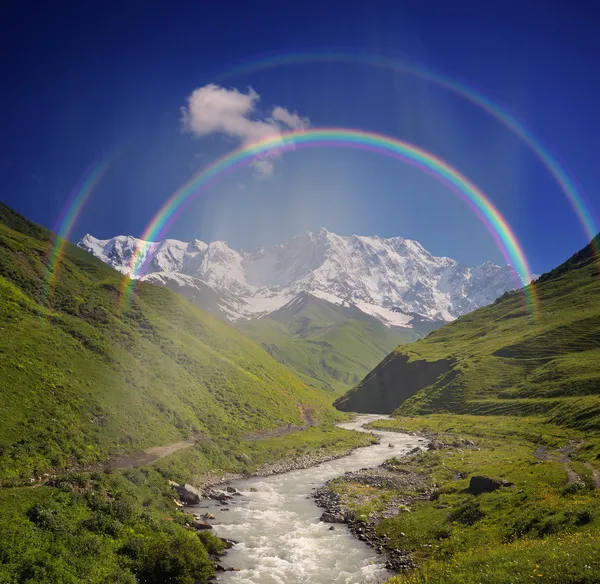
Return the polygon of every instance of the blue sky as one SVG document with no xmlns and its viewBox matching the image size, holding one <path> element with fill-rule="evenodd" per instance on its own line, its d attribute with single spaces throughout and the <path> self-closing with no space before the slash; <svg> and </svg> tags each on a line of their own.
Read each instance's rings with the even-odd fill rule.
<svg viewBox="0 0 600 584">
<path fill-rule="evenodd" d="M 227 74 L 234 64 L 253 55 L 301 50 L 354 50 L 407 59 L 482 90 L 514 112 L 566 164 L 596 206 L 600 206 L 599 186 L 600 117 L 598 111 L 600 37 L 593 3 L 505 1 L 303 2 L 156 3 L 126 0 L 93 4 L 64 2 L 41 8 L 34 2 L 15 3 L 2 18 L 1 33 L 3 81 L 0 146 L 1 199 L 32 219 L 52 228 L 74 183 L 93 159 L 112 153 L 112 167 L 80 215 L 71 238 L 75 240 L 87 232 L 103 238 L 119 234 L 139 235 L 163 201 L 200 168 L 244 139 L 218 130 L 199 137 L 182 130 L 181 111 L 193 91 L 212 83 L 247 96 L 250 87 L 259 95 L 248 120 L 267 120 L 276 105 L 310 120 L 311 126 L 345 126 L 389 134 L 423 147 L 449 162 L 479 186 L 507 218 L 536 273 L 553 267 L 586 243 L 586 236 L 565 198 L 531 152 L 501 124 L 459 98 L 427 82 L 359 64 L 339 63 L 294 64 L 237 76 Z M 235 247 L 251 248 L 278 243 L 302 231 L 323 226 L 338 233 L 396 235 L 416 239 L 434 254 L 450 256 L 469 264 L 504 260 L 492 239 L 467 206 L 438 183 L 401 163 L 366 153 L 337 150 L 294 151 L 274 160 L 270 177 L 250 167 L 228 177 L 197 199 L 168 235 L 180 239 L 226 240 Z"/>
</svg>

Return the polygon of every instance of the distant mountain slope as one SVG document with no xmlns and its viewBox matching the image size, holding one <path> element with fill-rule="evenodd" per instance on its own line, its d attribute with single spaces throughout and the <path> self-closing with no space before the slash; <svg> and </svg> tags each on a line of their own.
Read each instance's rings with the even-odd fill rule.
<svg viewBox="0 0 600 584">
<path fill-rule="evenodd" d="M 211 309 L 216 314 L 230 321 L 256 318 L 279 309 L 302 292 L 309 292 L 336 304 L 349 303 L 387 325 L 412 327 L 414 315 L 427 319 L 448 321 L 489 303 L 505 292 L 515 287 L 514 274 L 509 266 L 500 267 L 489 262 L 470 268 L 449 258 L 433 256 L 417 242 L 398 237 L 386 238 L 353 235 L 343 237 L 322 229 L 316 233 L 303 234 L 285 243 L 249 253 L 232 249 L 226 243 L 218 241 L 207 244 L 197 240 L 187 243 L 169 239 L 156 243 L 142 241 L 129 236 L 119 236 L 104 241 L 87 234 L 78 244 L 121 272 L 129 275 L 132 255 L 139 249 L 145 258 L 143 279 L 167 285 Z M 202 298 L 209 286 L 213 291 L 207 300 Z"/>
<path fill-rule="evenodd" d="M 120 314 L 119 293 L 122 276 L 90 254 L 68 243 L 55 287 L 45 296 L 43 283 L 47 273 L 46 263 L 52 234 L 0 204 L 0 392 L 2 396 L 0 428 L 0 478 L 27 476 L 47 468 L 63 468 L 78 464 L 87 464 L 107 457 L 198 436 L 236 436 L 289 423 L 303 424 L 305 410 L 311 410 L 316 420 L 338 416 L 321 393 L 306 386 L 258 346 L 235 329 L 196 308 L 186 300 L 167 289 L 142 283 L 129 315 Z"/>
<path fill-rule="evenodd" d="M 591 244 L 553 271 L 540 277 L 536 286 L 540 301 L 540 312 L 536 321 L 526 312 L 519 292 L 510 292 L 493 304 L 457 319 L 414 344 L 399 347 L 362 380 L 360 384 L 337 401 L 336 406 L 343 410 L 411 414 L 446 412 L 482 414 L 545 415 L 552 421 L 581 428 L 600 429 L 600 283 L 599 270 Z"/>
<path fill-rule="evenodd" d="M 247 335 L 259 342 L 274 358 L 283 363 L 308 384 L 338 394 L 359 382 L 361 378 L 398 344 L 413 341 L 418 338 L 416 330 L 399 327 L 386 327 L 379 320 L 362 312 L 352 305 L 336 305 L 307 293 L 301 293 L 283 307 L 260 319 L 238 323 L 238 328 Z"/>
</svg>

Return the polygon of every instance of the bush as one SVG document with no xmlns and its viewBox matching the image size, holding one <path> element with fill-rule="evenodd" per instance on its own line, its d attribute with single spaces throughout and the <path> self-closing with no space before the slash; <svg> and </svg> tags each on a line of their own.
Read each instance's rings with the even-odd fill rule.
<svg viewBox="0 0 600 584">
<path fill-rule="evenodd" d="M 448 521 L 453 522 L 457 522 L 464 525 L 469 526 L 474 524 L 485 516 L 484 512 L 481 510 L 479 502 L 472 500 L 468 500 L 448 514 Z"/>
<path fill-rule="evenodd" d="M 62 509 L 53 501 L 46 501 L 48 502 L 38 503 L 31 508 L 27 514 L 28 519 L 34 523 L 38 528 L 59 534 L 68 532 L 68 524 L 64 516 Z"/>
<path fill-rule="evenodd" d="M 205 547 L 209 554 L 218 554 L 222 552 L 226 549 L 226 545 L 220 538 L 210 531 L 200 531 L 198 534 L 199 538 Z"/>
<path fill-rule="evenodd" d="M 172 533 L 159 533 L 147 538 L 137 538 L 128 543 L 122 551 L 133 559 L 132 570 L 139 580 L 147 584 L 162 584 L 166 582 L 174 584 L 192 584 L 210 578 L 214 573 L 214 568 L 208 557 L 207 551 L 196 534 L 190 531 L 178 530 Z"/>
</svg>

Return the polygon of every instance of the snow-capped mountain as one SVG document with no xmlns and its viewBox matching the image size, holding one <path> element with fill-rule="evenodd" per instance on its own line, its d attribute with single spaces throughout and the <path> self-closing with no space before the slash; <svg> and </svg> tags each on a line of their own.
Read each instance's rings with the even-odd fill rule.
<svg viewBox="0 0 600 584">
<path fill-rule="evenodd" d="M 516 279 L 512 268 L 487 262 L 474 267 L 467 267 L 450 258 L 433 256 L 417 242 L 399 237 L 383 238 L 376 236 L 341 236 L 323 229 L 318 232 L 300 235 L 283 244 L 249 252 L 233 249 L 220 240 L 208 244 L 198 240 L 188 243 L 168 239 L 158 243 L 147 242 L 128 236 L 120 236 L 107 240 L 99 240 L 88 234 L 77 244 L 122 273 L 135 277 L 141 276 L 131 272 L 132 256 L 142 252 L 141 280 L 164 285 L 182 293 L 200 306 L 231 321 L 256 318 L 277 310 L 293 300 L 298 294 L 306 292 L 335 304 L 353 306 L 389 325 L 410 326 L 412 321 L 425 319 L 448 321 L 492 302 L 503 293 L 516 287 Z"/>
</svg>

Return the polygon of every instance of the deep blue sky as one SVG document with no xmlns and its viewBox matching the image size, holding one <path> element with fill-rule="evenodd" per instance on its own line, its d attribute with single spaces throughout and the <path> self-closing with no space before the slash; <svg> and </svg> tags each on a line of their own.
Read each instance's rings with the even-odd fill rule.
<svg viewBox="0 0 600 584">
<path fill-rule="evenodd" d="M 0 157 L 1 199 L 32 219 L 52 228 L 75 181 L 95 158 L 114 152 L 113 166 L 82 211 L 71 238 L 75 240 L 87 232 L 105 238 L 119 234 L 139 235 L 162 202 L 204 164 L 236 145 L 223 136 L 196 138 L 180 130 L 180 110 L 193 90 L 213 81 L 245 92 L 250 85 L 261 97 L 259 115 L 278 104 L 309 118 L 314 126 L 346 126 L 390 134 L 424 147 L 454 165 L 486 192 L 512 225 L 536 273 L 551 268 L 586 243 L 586 236 L 566 200 L 534 156 L 498 122 L 453 95 L 426 82 L 357 64 L 293 64 L 241 76 L 226 76 L 231 65 L 254 54 L 295 50 L 350 49 L 406 58 L 481 89 L 514 112 L 565 162 L 595 205 L 600 206 L 599 23 L 594 2 L 421 0 L 388 2 L 159 2 L 123 0 L 116 2 L 62 2 L 40 8 L 40 2 L 17 2 L 3 13 L 0 35 L 2 70 Z M 279 242 L 304 230 L 324 226 L 339 233 L 398 235 L 416 239 L 432 252 L 471 264 L 487 260 L 504 261 L 490 236 L 463 202 L 430 178 L 399 163 L 370 154 L 337 150 L 291 152 L 276 162 L 274 177 L 258 179 L 251 169 L 241 170 L 198 199 L 172 228 L 169 238 L 222 240 L 247 249 Z"/>
</svg>

